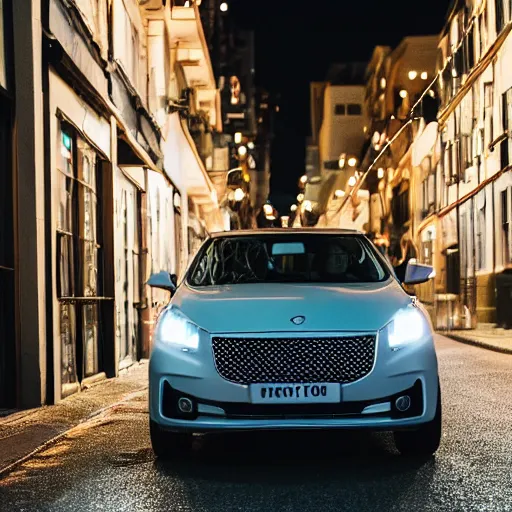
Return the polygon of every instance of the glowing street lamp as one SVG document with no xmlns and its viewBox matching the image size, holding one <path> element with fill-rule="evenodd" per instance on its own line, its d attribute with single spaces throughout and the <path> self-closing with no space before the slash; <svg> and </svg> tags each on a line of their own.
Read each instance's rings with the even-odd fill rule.
<svg viewBox="0 0 512 512">
<path fill-rule="evenodd" d="M 220 5 L 220 10 L 223 12 L 227 12 L 228 10 L 228 6 L 227 2 L 222 2 Z"/>
<path fill-rule="evenodd" d="M 241 188 L 237 188 L 234 193 L 234 197 L 235 201 L 240 202 L 244 199 L 245 195 L 244 191 Z"/>
</svg>

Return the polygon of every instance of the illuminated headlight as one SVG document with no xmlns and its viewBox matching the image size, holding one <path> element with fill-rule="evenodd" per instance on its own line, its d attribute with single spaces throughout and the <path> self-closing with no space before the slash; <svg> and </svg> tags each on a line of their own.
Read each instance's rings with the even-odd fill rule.
<svg viewBox="0 0 512 512">
<path fill-rule="evenodd" d="M 176 307 L 172 307 L 164 312 L 162 317 L 158 323 L 156 335 L 157 341 L 187 350 L 197 350 L 199 346 L 199 336 L 200 338 L 199 328 L 193 323 Z"/>
<path fill-rule="evenodd" d="M 388 343 L 391 348 L 396 348 L 419 341 L 424 335 L 426 331 L 426 322 L 424 317 L 420 310 L 413 306 L 409 306 L 409 307 L 399 310 L 391 322 L 388 326 Z"/>
</svg>

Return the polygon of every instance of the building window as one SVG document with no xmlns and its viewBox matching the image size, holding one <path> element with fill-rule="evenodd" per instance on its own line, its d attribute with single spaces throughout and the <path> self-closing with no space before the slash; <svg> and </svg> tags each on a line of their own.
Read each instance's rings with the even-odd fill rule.
<svg viewBox="0 0 512 512">
<path fill-rule="evenodd" d="M 347 107 L 347 112 L 349 116 L 361 116 L 362 114 L 362 106 L 359 104 L 348 104 Z"/>
<path fill-rule="evenodd" d="M 484 144 L 487 148 L 494 138 L 493 129 L 493 117 L 492 113 L 493 107 L 493 83 L 489 82 L 484 84 L 484 136 L 485 137 Z"/>
<path fill-rule="evenodd" d="M 496 24 L 496 28 L 497 34 L 500 34 L 504 26 L 505 21 L 505 17 L 504 6 L 503 4 L 504 0 L 495 0 L 496 10 L 495 9 Z"/>
<path fill-rule="evenodd" d="M 60 324 L 62 360 L 61 377 L 62 385 L 72 384 L 86 377 L 96 374 L 100 371 L 101 359 L 99 325 L 99 304 L 98 300 L 102 293 L 100 228 L 99 224 L 97 171 L 99 164 L 96 152 L 68 124 L 62 123 L 59 143 L 58 184 L 59 208 L 57 230 L 57 259 L 58 269 L 57 294 L 60 304 Z"/>
<path fill-rule="evenodd" d="M 346 114 L 346 105 L 344 104 L 337 104 L 335 107 L 335 115 L 338 116 L 345 116 Z"/>
<path fill-rule="evenodd" d="M 486 228 L 486 221 L 485 202 L 482 206 L 477 208 L 476 223 L 476 243 L 477 245 L 476 250 L 476 266 L 479 271 L 485 267 L 485 260 Z"/>
</svg>

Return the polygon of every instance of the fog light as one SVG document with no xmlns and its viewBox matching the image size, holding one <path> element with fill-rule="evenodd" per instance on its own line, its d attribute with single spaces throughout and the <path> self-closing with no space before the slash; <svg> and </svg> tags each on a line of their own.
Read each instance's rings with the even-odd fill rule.
<svg viewBox="0 0 512 512">
<path fill-rule="evenodd" d="M 185 414 L 189 414 L 193 412 L 193 402 L 188 398 L 183 398 L 183 397 L 178 400 L 178 408 L 181 412 Z"/>
<path fill-rule="evenodd" d="M 411 406 L 411 400 L 410 396 L 406 395 L 400 397 L 396 400 L 395 405 L 398 411 L 402 412 L 406 412 Z"/>
</svg>

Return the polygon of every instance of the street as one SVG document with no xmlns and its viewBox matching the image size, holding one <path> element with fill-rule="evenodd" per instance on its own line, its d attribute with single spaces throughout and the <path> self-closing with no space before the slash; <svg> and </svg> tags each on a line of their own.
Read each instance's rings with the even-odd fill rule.
<svg viewBox="0 0 512 512">
<path fill-rule="evenodd" d="M 127 402 L 100 416 L 71 430 L 60 441 L 27 460 L 0 481 L 0 510 L 11 511 L 125 510 L 168 511 L 331 511 L 397 511 L 401 510 L 492 511 L 512 510 L 512 430 L 511 426 L 512 392 L 512 357 L 466 345 L 438 336 L 437 341 L 443 391 L 444 435 L 442 445 L 435 458 L 425 462 L 407 460 L 396 453 L 389 435 L 357 433 L 253 434 L 199 439 L 189 460 L 167 463 L 156 462 L 150 447 L 145 392 L 134 396 Z"/>
</svg>

